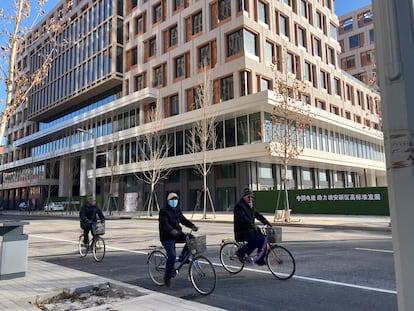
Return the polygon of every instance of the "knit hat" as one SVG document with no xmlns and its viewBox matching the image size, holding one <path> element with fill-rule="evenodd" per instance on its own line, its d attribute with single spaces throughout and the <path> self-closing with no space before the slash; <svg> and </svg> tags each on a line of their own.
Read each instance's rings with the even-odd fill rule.
<svg viewBox="0 0 414 311">
<path fill-rule="evenodd" d="M 243 193 L 243 197 L 250 195 L 253 195 L 253 193 L 251 189 L 247 187 L 245 189 L 244 187 Z"/>
<path fill-rule="evenodd" d="M 174 199 L 174 198 L 178 199 L 180 197 L 175 193 L 172 192 L 168 194 L 167 199 L 168 200 Z"/>
</svg>

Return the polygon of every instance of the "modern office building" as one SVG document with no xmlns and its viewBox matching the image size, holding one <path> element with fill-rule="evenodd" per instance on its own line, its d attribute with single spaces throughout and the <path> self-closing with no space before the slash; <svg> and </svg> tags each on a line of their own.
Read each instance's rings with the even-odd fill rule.
<svg viewBox="0 0 414 311">
<path fill-rule="evenodd" d="M 161 165 L 172 169 L 171 174 L 157 185 L 158 198 L 164 198 L 169 190 L 180 194 L 183 209 L 193 209 L 203 182 L 193 169 L 199 157 L 189 152 L 187 147 L 189 130 L 202 116 L 201 109 L 195 109 L 195 95 L 205 64 L 213 82 L 211 109 L 215 109 L 217 139 L 216 149 L 208 151 L 208 159 L 214 165 L 208 177 L 208 185 L 217 210 L 226 210 L 237 201 L 245 185 L 255 190 L 281 189 L 282 169 L 278 159 L 270 156 L 266 148 L 269 144 L 268 135 L 261 135 L 268 127 L 272 110 L 278 103 L 275 91 L 275 70 L 297 79 L 307 86 L 301 94 L 302 104 L 307 107 L 312 120 L 303 143 L 304 150 L 298 158 L 290 160 L 287 174 L 290 188 L 330 188 L 376 186 L 386 186 L 386 177 L 379 95 L 360 81 L 343 72 L 339 65 L 340 44 L 337 39 L 338 19 L 333 12 L 333 0 L 206 0 L 126 0 L 67 0 L 59 3 L 26 38 L 30 45 L 21 56 L 19 64 L 24 70 L 33 71 L 39 64 L 38 53 L 48 49 L 48 40 L 42 29 L 52 17 L 59 19 L 64 28 L 59 35 L 60 42 L 68 42 L 59 49 L 47 79 L 33 90 L 27 103 L 9 122 L 1 171 L 2 182 L 0 188 L 3 206 L 13 210 L 22 199 L 41 207 L 46 197 L 71 197 L 92 193 L 94 183 L 97 195 L 116 201 L 120 210 L 128 198 L 137 199 L 139 209 L 143 208 L 150 187 L 136 177 L 147 167 L 141 152 L 146 149 L 143 136 L 152 126 L 148 116 L 159 98 L 163 108 L 162 132 L 169 145 L 168 156 Z"/>
<path fill-rule="evenodd" d="M 359 80 L 375 88 L 378 88 L 376 74 L 376 61 L 375 44 L 374 21 L 372 6 L 366 6 L 339 17 L 339 30 L 338 38 L 341 48 L 341 54 L 339 55 L 341 68 Z"/>
</svg>

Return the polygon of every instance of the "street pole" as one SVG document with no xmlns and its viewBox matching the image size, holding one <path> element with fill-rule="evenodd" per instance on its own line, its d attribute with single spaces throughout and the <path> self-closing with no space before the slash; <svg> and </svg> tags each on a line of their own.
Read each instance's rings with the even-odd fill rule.
<svg viewBox="0 0 414 311">
<path fill-rule="evenodd" d="M 383 117 L 388 184 L 388 192 L 392 229 L 392 233 L 398 305 L 398 311 L 409 311 L 414 310 L 414 298 L 413 291 L 414 270 L 412 266 L 414 259 L 414 251 L 412 239 L 414 231 L 413 229 L 414 209 L 412 208 L 414 183 L 414 104 L 414 63 L 413 58 L 414 52 L 413 43 L 414 33 L 413 29 L 414 17 L 414 8 L 412 0 L 373 0 L 373 6 L 377 62 Z"/>
<path fill-rule="evenodd" d="M 93 169 L 92 188 L 92 192 L 93 200 L 96 200 L 96 156 L 97 152 L 96 141 L 96 137 L 94 133 L 92 131 L 88 131 L 81 128 L 76 129 L 80 132 L 87 134 L 91 136 L 93 140 Z"/>
</svg>

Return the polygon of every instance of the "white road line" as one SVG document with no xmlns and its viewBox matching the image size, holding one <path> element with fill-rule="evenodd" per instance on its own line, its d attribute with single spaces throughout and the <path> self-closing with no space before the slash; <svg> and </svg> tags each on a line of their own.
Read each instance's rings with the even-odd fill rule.
<svg viewBox="0 0 414 311">
<path fill-rule="evenodd" d="M 378 292 L 393 294 L 397 294 L 397 291 L 378 288 L 358 285 L 347 283 L 333 281 L 316 278 L 294 275 L 292 278 L 296 279 L 322 283 L 335 285 L 353 288 L 361 289 Z M 31 237 L 38 237 L 36 238 L 51 240 L 65 242 L 73 244 L 78 244 L 78 241 L 59 239 L 57 238 L 47 237 L 39 235 L 33 235 L 32 233 Z M 136 251 L 123 248 L 106 246 L 107 248 L 115 250 L 122 251 L 139 254 L 146 255 L 149 253 L 145 251 Z M 258 273 L 271 274 L 271 272 L 266 270 L 254 269 L 255 268 L 244 267 L 243 271 L 245 270 Z M 212 262 L 214 266 L 222 267 L 221 263 L 216 263 Z M 363 250 L 372 250 L 370 249 L 360 249 Z"/>
<path fill-rule="evenodd" d="M 367 251 L 375 252 L 390 253 L 394 253 L 394 251 L 390 250 L 377 249 L 363 248 L 355 248 L 356 250 Z"/>
</svg>

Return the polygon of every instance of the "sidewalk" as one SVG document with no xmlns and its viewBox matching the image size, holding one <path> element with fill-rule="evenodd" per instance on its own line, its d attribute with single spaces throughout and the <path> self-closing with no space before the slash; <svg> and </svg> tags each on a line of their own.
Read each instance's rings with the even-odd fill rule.
<svg viewBox="0 0 414 311">
<path fill-rule="evenodd" d="M 92 308 L 87 310 L 103 310 L 114 309 L 119 311 L 138 310 L 156 310 L 181 311 L 189 310 L 212 311 L 221 309 L 145 289 L 87 273 L 38 260 L 29 257 L 26 276 L 8 280 L 0 280 L 0 310 L 20 311 L 25 310 L 40 310 L 32 306 L 29 302 L 34 302 L 38 299 L 43 299 L 47 297 L 51 297 L 53 293 L 61 292 L 64 288 L 70 290 L 107 283 L 137 292 L 137 297 Z M 292 226 L 317 227 L 350 230 L 375 230 L 390 231 L 390 216 L 358 216 L 336 215 L 292 215 L 289 223 L 279 220 L 274 221 L 273 214 L 264 214 L 273 224 L 287 227 Z M 202 213 L 193 214 L 186 212 L 185 216 L 197 222 L 220 222 L 233 223 L 233 213 L 216 212 L 214 216 L 210 211 L 204 218 Z M 107 219 L 137 218 L 145 220 L 157 220 L 159 215 L 147 216 L 142 213 L 129 213 L 123 212 L 107 216 Z M 77 214 L 67 215 L 57 213 L 49 217 L 77 217 Z M 2 214 L 17 214 L 21 212 L 6 212 Z"/>
<path fill-rule="evenodd" d="M 25 277 L 18 278 L 7 280 L 0 280 L 0 310 L 20 311 L 27 310 L 39 310 L 28 302 L 34 302 L 49 298 L 65 289 L 73 290 L 86 287 L 95 286 L 108 283 L 112 286 L 119 288 L 128 289 L 128 292 L 136 292 L 136 298 L 126 299 L 97 307 L 89 308 L 86 310 L 115 310 L 119 311 L 136 310 L 148 310 L 190 311 L 195 310 L 208 311 L 223 310 L 217 308 L 149 290 L 139 287 L 68 268 L 53 264 L 29 258 L 28 263 L 28 270 Z"/>
<path fill-rule="evenodd" d="M 290 222 L 286 222 L 282 219 L 274 219 L 274 214 L 263 214 L 271 223 L 277 226 L 282 226 L 287 227 L 292 226 L 302 226 L 306 227 L 357 230 L 362 230 L 391 231 L 390 220 L 390 216 L 340 215 L 326 215 L 304 214 L 292 214 L 290 218 Z M 206 222 L 218 222 L 233 223 L 233 214 L 230 212 L 216 212 L 214 215 L 210 210 L 205 216 L 201 213 L 184 212 L 184 215 L 189 219 L 193 221 Z M 147 216 L 144 212 L 138 213 L 132 213 L 122 212 L 106 217 L 110 219 L 123 218 L 134 218 L 152 220 L 157 220 L 159 216 L 155 213 L 151 216 Z"/>
</svg>

